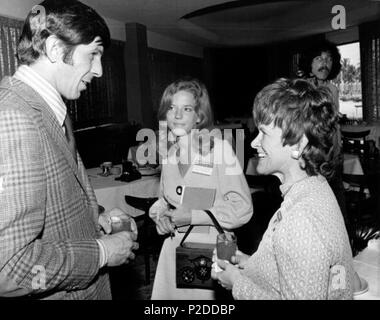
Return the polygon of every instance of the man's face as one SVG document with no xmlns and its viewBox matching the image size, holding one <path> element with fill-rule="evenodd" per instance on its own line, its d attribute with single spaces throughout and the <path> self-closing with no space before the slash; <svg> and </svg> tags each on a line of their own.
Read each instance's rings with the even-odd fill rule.
<svg viewBox="0 0 380 320">
<path fill-rule="evenodd" d="M 326 80 L 331 70 L 333 62 L 332 59 L 331 54 L 328 52 L 322 52 L 320 55 L 315 57 L 312 62 L 311 67 L 311 71 L 314 76 L 319 80 L 323 80 L 322 81 Z"/>
<path fill-rule="evenodd" d="M 56 81 L 56 89 L 65 98 L 70 100 L 79 99 L 81 91 L 85 90 L 93 77 L 102 77 L 102 69 L 101 58 L 104 50 L 100 37 L 96 37 L 90 44 L 80 44 L 75 48 L 70 62 L 65 64 L 61 59 L 59 62 Z"/>
</svg>

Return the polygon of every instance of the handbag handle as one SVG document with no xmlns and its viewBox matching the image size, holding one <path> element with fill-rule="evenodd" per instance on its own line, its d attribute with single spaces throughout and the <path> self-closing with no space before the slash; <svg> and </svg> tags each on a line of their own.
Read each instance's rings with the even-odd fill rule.
<svg viewBox="0 0 380 320">
<path fill-rule="evenodd" d="M 212 212 L 208 210 L 204 210 L 208 215 L 211 219 L 213 223 L 219 234 L 223 234 L 224 232 L 223 228 L 221 226 L 215 217 L 212 213 Z M 194 226 L 195 225 L 190 225 L 180 243 L 180 247 L 181 245 L 183 248 L 183 243 L 187 237 L 190 233 Z"/>
<path fill-rule="evenodd" d="M 212 212 L 208 210 L 204 210 L 208 215 L 211 219 L 213 223 L 219 234 L 223 234 L 224 232 L 223 228 L 221 226 L 215 217 L 212 213 Z"/>
</svg>

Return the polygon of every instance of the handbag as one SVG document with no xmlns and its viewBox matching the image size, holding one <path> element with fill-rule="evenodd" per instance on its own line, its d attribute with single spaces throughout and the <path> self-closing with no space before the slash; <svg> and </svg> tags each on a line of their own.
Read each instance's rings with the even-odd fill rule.
<svg viewBox="0 0 380 320">
<path fill-rule="evenodd" d="M 189 242 L 184 242 L 187 237 L 195 226 L 191 224 L 181 241 L 180 245 L 176 249 L 176 282 L 177 288 L 190 288 L 209 289 L 213 289 L 215 285 L 215 281 L 211 278 L 212 256 L 215 244 L 209 244 Z M 223 229 L 214 216 L 209 210 L 204 210 L 210 217 L 219 233 L 224 233 Z"/>
</svg>

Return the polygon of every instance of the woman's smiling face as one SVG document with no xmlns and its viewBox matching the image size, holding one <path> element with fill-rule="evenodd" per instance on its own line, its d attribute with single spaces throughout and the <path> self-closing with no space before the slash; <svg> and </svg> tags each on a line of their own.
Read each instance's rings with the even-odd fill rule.
<svg viewBox="0 0 380 320">
<path fill-rule="evenodd" d="M 257 167 L 257 172 L 264 175 L 279 173 L 283 175 L 286 175 L 292 164 L 291 151 L 291 147 L 288 145 L 283 146 L 282 133 L 282 129 L 271 124 L 267 125 L 259 124 L 259 133 L 253 141 L 252 140 L 251 146 L 257 150 L 259 157 L 259 161 Z"/>
</svg>

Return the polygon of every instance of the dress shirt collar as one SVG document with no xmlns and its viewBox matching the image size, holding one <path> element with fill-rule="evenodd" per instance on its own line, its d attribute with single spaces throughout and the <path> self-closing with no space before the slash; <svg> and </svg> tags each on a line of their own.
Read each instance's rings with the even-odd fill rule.
<svg viewBox="0 0 380 320">
<path fill-rule="evenodd" d="M 26 65 L 21 65 L 17 70 L 14 77 L 28 85 L 36 91 L 45 101 L 52 110 L 56 117 L 60 125 L 63 127 L 65 118 L 67 113 L 67 107 L 63 101 L 61 96 L 53 86 L 46 80 L 31 68 Z"/>
<path fill-rule="evenodd" d="M 285 197 L 289 192 L 290 190 L 295 189 L 292 191 L 300 191 L 299 188 L 300 190 L 299 186 L 304 186 L 304 182 L 312 177 L 313 176 L 306 176 L 298 180 L 287 183 L 281 184 L 279 187 L 283 197 L 285 198 Z M 301 188 L 302 190 L 302 187 Z"/>
</svg>

